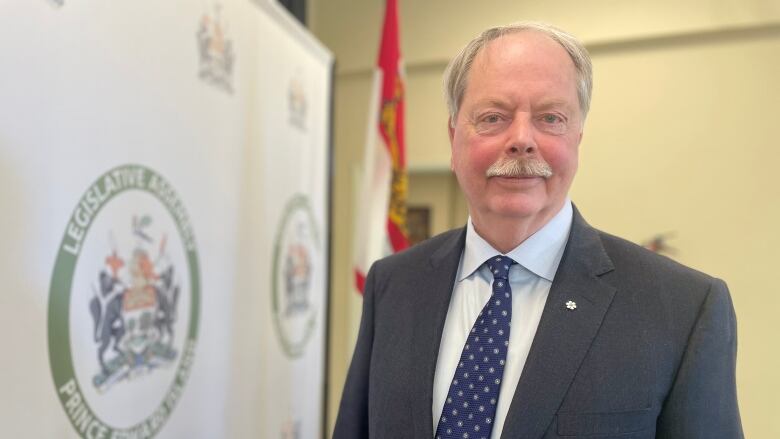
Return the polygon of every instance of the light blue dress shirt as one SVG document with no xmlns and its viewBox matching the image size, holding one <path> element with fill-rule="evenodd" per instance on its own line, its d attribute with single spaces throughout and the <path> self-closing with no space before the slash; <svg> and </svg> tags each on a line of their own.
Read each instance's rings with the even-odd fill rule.
<svg viewBox="0 0 780 439">
<path fill-rule="evenodd" d="M 543 227 L 506 255 L 518 263 L 510 268 L 509 279 L 512 290 L 512 321 L 507 358 L 491 438 L 496 439 L 500 437 L 505 419 L 526 360 L 553 280 L 565 248 L 571 226 L 573 211 L 570 200 L 567 199 L 562 209 Z M 468 334 L 478 315 L 491 295 L 493 277 L 483 262 L 500 253 L 477 234 L 469 217 L 467 226 L 465 247 L 462 254 L 442 335 L 434 380 L 433 397 L 433 429 L 436 429 L 452 379 Z"/>
</svg>

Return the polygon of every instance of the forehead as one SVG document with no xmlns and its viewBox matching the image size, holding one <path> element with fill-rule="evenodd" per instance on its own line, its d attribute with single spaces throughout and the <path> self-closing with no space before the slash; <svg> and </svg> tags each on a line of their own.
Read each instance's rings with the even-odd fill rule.
<svg viewBox="0 0 780 439">
<path fill-rule="evenodd" d="M 576 68 L 567 51 L 558 43 L 545 34 L 530 29 L 502 36 L 490 42 L 476 55 L 469 73 L 464 96 L 464 104 L 470 95 L 480 95 L 493 93 L 508 94 L 532 91 L 556 99 L 576 97 Z"/>
</svg>

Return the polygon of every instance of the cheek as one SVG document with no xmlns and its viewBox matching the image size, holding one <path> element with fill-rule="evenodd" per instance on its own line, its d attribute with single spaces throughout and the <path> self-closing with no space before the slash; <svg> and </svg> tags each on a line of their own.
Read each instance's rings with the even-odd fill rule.
<svg viewBox="0 0 780 439">
<path fill-rule="evenodd" d="M 472 139 L 465 140 L 456 138 L 452 150 L 452 154 L 451 165 L 455 171 L 461 174 L 467 174 L 471 177 L 478 175 L 483 175 L 487 168 L 496 161 L 497 157 L 492 149 Z"/>
<path fill-rule="evenodd" d="M 566 174 L 572 174 L 576 171 L 578 163 L 578 145 L 567 142 L 561 142 L 556 144 L 552 145 L 547 148 L 542 149 L 542 156 L 547 162 L 556 172 Z"/>
<path fill-rule="evenodd" d="M 472 154 L 469 159 L 467 163 L 463 164 L 468 167 L 469 172 L 474 175 L 478 175 L 480 176 L 484 175 L 487 169 L 492 165 L 493 161 L 488 158 L 486 154 Z"/>
<path fill-rule="evenodd" d="M 487 145 L 482 145 L 477 142 L 472 142 L 470 147 L 465 150 L 467 156 L 467 163 L 463 163 L 466 165 L 473 171 L 483 173 L 500 158 L 500 151 Z"/>
</svg>

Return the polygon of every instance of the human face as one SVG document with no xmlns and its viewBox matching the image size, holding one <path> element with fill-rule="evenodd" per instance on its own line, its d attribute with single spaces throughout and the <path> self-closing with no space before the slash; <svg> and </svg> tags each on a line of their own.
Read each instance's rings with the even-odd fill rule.
<svg viewBox="0 0 780 439">
<path fill-rule="evenodd" d="M 577 169 L 579 143 L 581 139 L 583 118 L 579 105 L 576 84 L 576 70 L 567 52 L 557 43 L 545 35 L 534 31 L 520 31 L 491 41 L 475 57 L 456 119 L 449 127 L 451 146 L 451 166 L 466 197 L 472 219 L 477 227 L 489 227 L 507 219 L 525 221 L 538 229 L 556 214 L 563 205 Z M 538 176 L 516 177 L 498 176 L 488 177 L 485 172 L 497 161 L 517 158 L 546 163 L 553 173 L 547 177 Z"/>
</svg>

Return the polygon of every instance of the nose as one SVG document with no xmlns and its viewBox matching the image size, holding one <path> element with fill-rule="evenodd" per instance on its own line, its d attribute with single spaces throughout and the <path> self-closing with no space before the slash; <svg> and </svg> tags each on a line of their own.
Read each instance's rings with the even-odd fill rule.
<svg viewBox="0 0 780 439">
<path fill-rule="evenodd" d="M 507 144 L 507 152 L 511 155 L 530 155 L 536 153 L 537 147 L 535 142 L 532 122 L 529 117 L 522 117 L 518 116 L 513 121 L 509 131 L 509 136 Z"/>
</svg>

